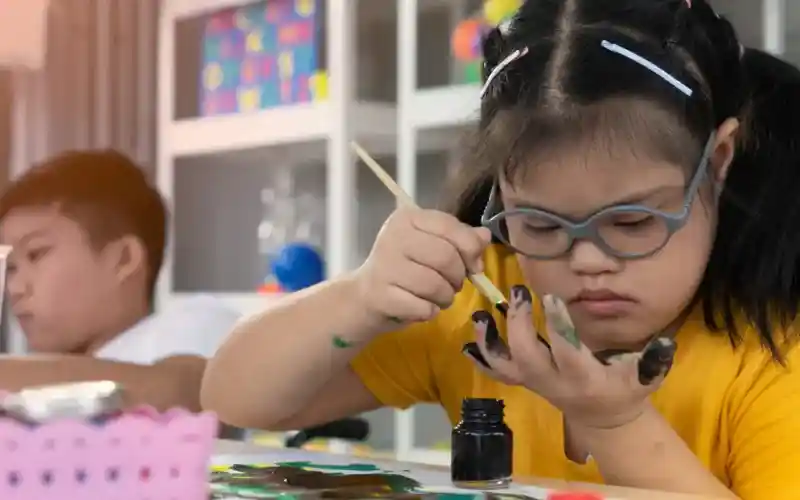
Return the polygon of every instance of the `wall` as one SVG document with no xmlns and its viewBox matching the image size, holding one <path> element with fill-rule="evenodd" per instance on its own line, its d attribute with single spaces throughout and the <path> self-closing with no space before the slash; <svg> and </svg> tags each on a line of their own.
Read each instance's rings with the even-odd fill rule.
<svg viewBox="0 0 800 500">
<path fill-rule="evenodd" d="M 800 64 L 800 3 L 795 0 L 787 0 L 786 5 L 786 25 L 787 29 L 786 44 L 786 59 L 795 64 Z"/>
<path fill-rule="evenodd" d="M 68 8 L 62 3 L 53 3 L 48 20 L 48 44 L 45 71 L 19 73 L 15 75 L 14 87 L 18 108 L 14 124 L 13 169 L 15 173 L 25 170 L 29 165 L 63 149 L 93 147 L 115 147 L 129 154 L 150 168 L 154 164 L 155 143 L 155 62 L 157 6 L 156 0 L 71 0 Z"/>
<path fill-rule="evenodd" d="M 5 183 L 9 177 L 9 165 L 11 150 L 11 128 L 13 99 L 12 90 L 12 75 L 10 71 L 0 71 L 0 182 Z"/>
</svg>

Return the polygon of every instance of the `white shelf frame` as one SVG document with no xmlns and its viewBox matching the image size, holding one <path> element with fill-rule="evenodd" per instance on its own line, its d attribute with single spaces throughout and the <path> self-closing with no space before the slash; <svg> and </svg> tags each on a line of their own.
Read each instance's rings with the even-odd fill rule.
<svg viewBox="0 0 800 500">
<path fill-rule="evenodd" d="M 419 0 L 398 0 L 397 59 L 398 63 L 397 118 L 397 181 L 400 186 L 412 199 L 416 199 L 417 185 L 416 157 L 417 153 L 417 136 L 410 124 L 409 104 L 416 89 L 417 75 L 416 59 L 418 48 L 418 26 L 417 19 L 419 7 Z M 394 438 L 396 459 L 400 461 L 411 462 L 415 451 L 414 440 L 414 408 L 408 410 L 394 412 Z"/>
<path fill-rule="evenodd" d="M 255 148 L 283 146 L 290 148 L 294 144 L 315 141 L 325 141 L 334 136 L 338 113 L 336 103 L 325 101 L 262 110 L 244 115 L 230 115 L 184 119 L 172 123 L 164 133 L 174 156 L 188 156 L 221 153 Z M 373 135 L 377 132 L 380 136 L 389 137 L 394 136 L 396 123 L 394 106 L 374 103 L 353 103 L 349 110 L 356 120 L 351 132 L 355 138 Z"/>
</svg>

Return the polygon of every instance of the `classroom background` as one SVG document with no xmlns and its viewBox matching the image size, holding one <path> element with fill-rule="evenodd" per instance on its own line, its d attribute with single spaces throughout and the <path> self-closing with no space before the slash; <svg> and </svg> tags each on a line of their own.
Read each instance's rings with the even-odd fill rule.
<svg viewBox="0 0 800 500">
<path fill-rule="evenodd" d="M 357 266 L 364 259 L 379 228 L 396 203 L 365 166 L 355 162 L 348 143 L 357 139 L 422 206 L 436 206 L 456 165 L 454 153 L 459 137 L 477 116 L 480 64 L 478 42 L 486 27 L 499 22 L 518 5 L 518 0 L 193 0 L 73 0 L 58 2 L 30 0 L 0 3 L 0 34 L 0 59 L 0 179 L 14 178 L 31 164 L 66 148 L 117 147 L 145 165 L 171 206 L 173 218 L 169 256 L 159 284 L 159 305 L 211 293 L 245 313 L 263 307 L 276 297 Z M 422 406 L 407 412 L 383 410 L 366 415 L 373 431 L 363 450 L 396 455 L 399 459 L 436 463 L 446 462 L 450 427 L 439 408 Z M 787 0 L 710 0 L 717 10 L 733 20 L 745 45 L 762 48 L 800 64 L 800 2 Z M 24 349 L 12 323 L 7 346 L 13 353 Z"/>
</svg>

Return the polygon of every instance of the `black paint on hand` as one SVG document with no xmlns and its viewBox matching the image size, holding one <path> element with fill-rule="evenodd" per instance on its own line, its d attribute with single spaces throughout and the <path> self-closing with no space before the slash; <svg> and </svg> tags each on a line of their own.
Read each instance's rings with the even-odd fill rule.
<svg viewBox="0 0 800 500">
<path fill-rule="evenodd" d="M 675 341 L 670 338 L 664 337 L 659 337 L 655 339 L 646 347 L 638 364 L 638 374 L 639 382 L 643 385 L 649 385 L 656 379 L 668 373 L 671 368 L 677 347 Z"/>
<path fill-rule="evenodd" d="M 487 311 L 479 310 L 472 314 L 472 321 L 475 323 L 481 323 L 485 324 L 486 331 L 485 335 L 486 349 L 492 354 L 506 359 L 510 359 L 510 352 L 508 346 L 501 337 L 495 321 L 491 314 Z"/>
<path fill-rule="evenodd" d="M 530 290 L 526 286 L 522 285 L 516 285 L 512 287 L 511 292 L 512 301 L 516 301 L 518 303 L 524 303 L 531 304 L 533 299 Z"/>
<path fill-rule="evenodd" d="M 461 352 L 471 357 L 480 364 L 486 368 L 491 370 L 491 367 L 484 357 L 479 348 L 476 342 L 471 342 L 465 343 Z"/>
</svg>

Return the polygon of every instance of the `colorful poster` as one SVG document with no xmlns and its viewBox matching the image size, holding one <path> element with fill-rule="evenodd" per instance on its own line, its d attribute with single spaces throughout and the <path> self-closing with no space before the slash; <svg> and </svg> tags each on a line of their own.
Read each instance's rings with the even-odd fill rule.
<svg viewBox="0 0 800 500">
<path fill-rule="evenodd" d="M 320 65 L 321 0 L 270 0 L 223 11 L 210 16 L 205 25 L 203 38 L 200 115 L 205 116 L 250 112 L 262 109 L 308 102 L 319 96 L 320 78 L 324 78 Z"/>
</svg>

